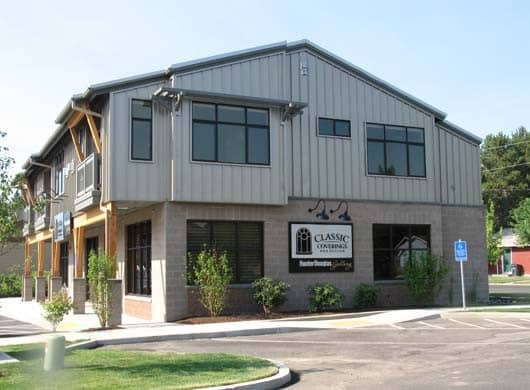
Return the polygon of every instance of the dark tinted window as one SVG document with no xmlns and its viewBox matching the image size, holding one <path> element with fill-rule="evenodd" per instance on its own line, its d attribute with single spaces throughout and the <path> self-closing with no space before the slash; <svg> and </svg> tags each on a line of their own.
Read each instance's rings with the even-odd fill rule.
<svg viewBox="0 0 530 390">
<path fill-rule="evenodd" d="M 374 267 L 374 280 L 380 280 L 403 279 L 403 268 L 407 260 L 412 256 L 420 256 L 428 251 L 430 247 L 430 225 L 402 225 L 374 224 L 372 229 L 373 235 Z"/>
<path fill-rule="evenodd" d="M 131 105 L 131 160 L 139 160 L 148 161 L 152 160 L 152 116 L 151 101 L 133 99 Z"/>
<path fill-rule="evenodd" d="M 198 103 L 193 103 L 193 115 L 192 156 L 193 160 L 229 163 L 266 165 L 270 164 L 270 139 L 269 116 L 268 110 L 235 106 Z"/>
<path fill-rule="evenodd" d="M 369 174 L 380 174 L 394 176 L 426 177 L 425 158 L 424 129 L 385 125 L 373 124 L 366 124 L 367 142 L 367 169 Z"/>
<path fill-rule="evenodd" d="M 350 121 L 344 120 L 333 119 L 325 118 L 318 118 L 318 134 L 327 136 L 350 137 L 351 133 L 350 126 Z"/>
<path fill-rule="evenodd" d="M 142 222 L 127 226 L 127 292 L 132 294 L 151 295 L 151 220 Z"/>
<path fill-rule="evenodd" d="M 263 224 L 259 222 L 209 221 L 187 221 L 187 251 L 190 255 L 188 258 L 188 270 L 194 269 L 194 262 L 197 255 L 203 249 L 205 245 L 210 248 L 215 248 L 218 252 L 227 254 L 231 266 L 233 278 L 232 283 L 250 283 L 263 276 Z M 194 284 L 190 273 L 188 273 L 188 284 Z"/>
</svg>

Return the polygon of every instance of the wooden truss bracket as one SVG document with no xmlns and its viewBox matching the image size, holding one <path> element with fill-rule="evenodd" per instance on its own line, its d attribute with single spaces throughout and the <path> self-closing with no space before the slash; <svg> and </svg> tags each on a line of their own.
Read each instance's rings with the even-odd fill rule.
<svg viewBox="0 0 530 390">
<path fill-rule="evenodd" d="M 99 155 L 103 154 L 102 153 L 102 146 L 100 136 L 97 129 L 95 121 L 92 115 L 87 113 L 85 113 L 94 144 Z"/>
</svg>

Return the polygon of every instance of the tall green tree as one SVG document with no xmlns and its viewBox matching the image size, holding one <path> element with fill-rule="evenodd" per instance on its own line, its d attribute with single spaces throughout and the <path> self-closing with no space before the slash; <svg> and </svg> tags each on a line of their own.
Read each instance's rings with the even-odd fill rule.
<svg viewBox="0 0 530 390">
<path fill-rule="evenodd" d="M 494 223 L 494 231 L 498 231 L 501 227 L 512 226 L 511 211 L 517 207 L 521 201 L 530 195 L 530 133 L 523 127 L 519 127 L 511 136 L 502 132 L 489 135 L 485 138 L 481 151 L 482 173 L 482 188 L 484 204 L 488 205 L 492 202 L 495 208 Z"/>
<path fill-rule="evenodd" d="M 518 207 L 514 209 L 512 213 L 513 223 L 514 228 L 518 238 L 520 244 L 526 245 L 530 244 L 530 198 L 526 198 L 520 203 Z"/>
<path fill-rule="evenodd" d="M 20 237 L 21 227 L 17 220 L 16 211 L 22 207 L 22 199 L 20 193 L 18 184 L 21 177 L 20 175 L 14 175 L 12 172 L 15 161 L 9 154 L 9 149 L 5 144 L 6 132 L 0 131 L 0 256 L 8 251 L 14 239 Z"/>
<path fill-rule="evenodd" d="M 495 210 L 493 202 L 491 202 L 488 207 L 486 214 L 486 240 L 488 256 L 488 264 L 492 265 L 496 265 L 500 256 L 501 256 L 504 250 L 500 247 L 502 236 L 502 229 L 499 230 L 495 230 Z"/>
</svg>

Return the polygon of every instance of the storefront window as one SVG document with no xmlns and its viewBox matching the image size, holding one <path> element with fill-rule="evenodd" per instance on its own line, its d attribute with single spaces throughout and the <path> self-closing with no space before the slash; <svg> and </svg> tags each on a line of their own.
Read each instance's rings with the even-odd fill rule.
<svg viewBox="0 0 530 390">
<path fill-rule="evenodd" d="M 188 270 L 192 270 L 194 266 L 193 260 L 206 244 L 209 248 L 214 248 L 221 253 L 226 252 L 231 266 L 233 278 L 232 283 L 250 283 L 263 276 L 263 224 L 259 222 L 205 221 L 188 221 L 187 226 L 187 252 L 192 255 L 188 257 Z M 188 283 L 193 284 L 191 272 L 188 272 Z"/>
<path fill-rule="evenodd" d="M 131 294 L 151 295 L 151 221 L 145 221 L 127 226 L 127 292 Z"/>
<path fill-rule="evenodd" d="M 403 279 L 403 267 L 410 256 L 419 256 L 429 250 L 430 246 L 430 225 L 403 225 L 373 224 L 373 231 L 374 267 L 374 280 L 386 280 Z"/>
</svg>

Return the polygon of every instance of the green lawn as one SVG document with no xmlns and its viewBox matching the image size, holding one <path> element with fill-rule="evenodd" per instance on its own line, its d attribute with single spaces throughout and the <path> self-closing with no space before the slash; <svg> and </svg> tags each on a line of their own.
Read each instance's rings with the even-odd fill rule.
<svg viewBox="0 0 530 390">
<path fill-rule="evenodd" d="M 503 284 L 507 283 L 524 284 L 530 284 L 530 277 L 528 276 L 518 276 L 496 275 L 489 275 L 489 283 Z"/>
<path fill-rule="evenodd" d="M 226 354 L 168 354 L 97 349 L 74 351 L 66 357 L 64 370 L 54 372 L 43 372 L 42 345 L 33 345 L 2 347 L 1 350 L 24 361 L 17 363 L 0 365 L 0 389 L 7 389 L 155 389 L 190 389 L 200 387 L 224 385 L 258 379 L 270 376 L 277 372 L 277 368 L 268 361 L 252 357 Z"/>
</svg>

